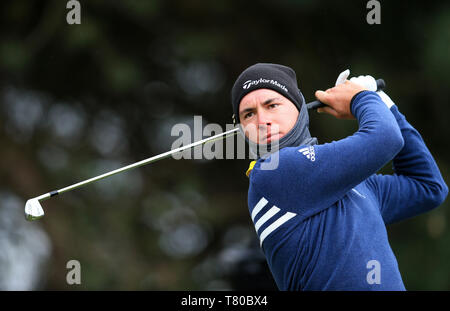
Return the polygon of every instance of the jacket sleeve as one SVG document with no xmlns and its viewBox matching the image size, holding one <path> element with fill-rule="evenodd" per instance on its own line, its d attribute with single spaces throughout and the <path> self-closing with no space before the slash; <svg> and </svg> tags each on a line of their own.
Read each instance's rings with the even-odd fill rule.
<svg viewBox="0 0 450 311">
<path fill-rule="evenodd" d="M 398 108 L 395 104 L 390 108 L 400 128 L 405 143 L 402 149 L 393 160 L 394 175 L 384 175 L 378 174 L 370 177 L 367 181 L 367 185 L 372 188 L 380 203 L 381 212 L 384 222 L 388 224 L 403 220 L 426 212 L 440 205 L 445 199 L 448 193 L 448 188 L 444 180 L 434 159 L 418 131 L 409 124 L 403 114 L 399 112 Z"/>
<path fill-rule="evenodd" d="M 278 166 L 274 169 L 262 169 L 262 165 L 252 171 L 251 179 L 260 192 L 270 196 L 273 202 L 282 206 L 288 206 L 303 218 L 311 216 L 323 210 L 342 198 L 346 193 L 369 177 L 374 174 L 394 157 L 403 148 L 403 139 L 397 123 L 393 115 L 375 92 L 365 91 L 356 95 L 353 99 L 351 107 L 352 112 L 359 124 L 359 130 L 352 135 L 341 140 L 319 145 L 310 146 L 292 147 L 280 149 Z M 264 162 L 274 160 L 268 158 Z M 274 153 L 270 158 L 276 157 Z M 297 204 L 292 204 L 293 200 Z"/>
</svg>

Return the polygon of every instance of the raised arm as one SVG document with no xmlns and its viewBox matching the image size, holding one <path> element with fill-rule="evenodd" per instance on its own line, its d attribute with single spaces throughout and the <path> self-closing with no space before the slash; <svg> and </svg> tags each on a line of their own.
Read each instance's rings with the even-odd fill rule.
<svg viewBox="0 0 450 311">
<path fill-rule="evenodd" d="M 357 84 L 347 81 L 325 92 L 316 92 L 316 98 L 330 106 L 320 109 L 339 118 L 348 119 L 355 117 L 359 123 L 359 128 L 356 133 L 346 138 L 329 143 L 309 147 L 309 154 L 314 153 L 314 159 L 306 157 L 302 151 L 305 146 L 285 148 L 280 151 L 279 165 L 276 170 L 261 170 L 256 166 L 252 173 L 252 179 L 259 190 L 264 194 L 276 192 L 284 193 L 276 204 L 283 206 L 292 206 L 293 199 L 297 199 L 296 210 L 291 210 L 305 218 L 319 212 L 339 200 L 353 187 L 359 184 L 375 173 L 393 158 L 403 148 L 403 139 L 397 123 L 393 115 L 375 92 L 365 90 L 353 93 L 351 102 L 349 97 L 345 95 L 346 89 L 349 90 Z"/>
<path fill-rule="evenodd" d="M 373 188 L 380 202 L 382 216 L 386 224 L 392 223 L 421 214 L 441 205 L 447 196 L 448 192 L 448 188 L 433 157 L 421 136 L 415 128 L 408 122 L 403 114 L 402 115 L 395 104 L 390 109 L 392 113 L 395 117 L 400 129 L 405 143 L 402 149 L 393 160 L 394 175 L 384 175 L 378 174 L 373 176 L 367 180 L 367 185 Z M 391 101 L 387 95 L 383 94 L 384 101 L 388 102 Z"/>
</svg>

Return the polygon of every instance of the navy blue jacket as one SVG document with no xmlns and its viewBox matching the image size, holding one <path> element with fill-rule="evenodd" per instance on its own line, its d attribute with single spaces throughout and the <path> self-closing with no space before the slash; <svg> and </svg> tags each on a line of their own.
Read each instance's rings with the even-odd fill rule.
<svg viewBox="0 0 450 311">
<path fill-rule="evenodd" d="M 446 198 L 448 189 L 432 156 L 418 132 L 409 124 L 395 105 L 389 110 L 376 92 L 364 91 L 355 96 L 351 108 L 352 113 L 359 122 L 359 131 L 339 141 L 311 146 L 285 147 L 278 152 L 278 164 L 276 169 L 264 169 L 263 163 L 274 160 L 274 155 L 257 161 L 250 173 L 248 199 L 249 211 L 270 269 L 280 290 L 405 290 L 396 258 L 389 244 L 386 225 L 426 212 L 440 205 Z M 390 175 L 375 174 L 392 159 L 394 174 Z"/>
</svg>

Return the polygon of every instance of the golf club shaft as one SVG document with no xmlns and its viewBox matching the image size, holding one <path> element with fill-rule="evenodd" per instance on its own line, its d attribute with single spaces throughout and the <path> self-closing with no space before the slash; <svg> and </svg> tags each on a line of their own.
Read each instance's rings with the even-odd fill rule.
<svg viewBox="0 0 450 311">
<path fill-rule="evenodd" d="M 185 146 L 180 147 L 176 149 L 172 150 L 166 152 L 129 165 L 103 174 L 72 185 L 66 187 L 61 189 L 44 194 L 36 198 L 37 200 L 42 201 L 54 196 L 83 186 L 91 183 L 111 176 L 131 169 L 155 162 L 166 158 L 171 156 L 176 153 L 210 142 L 227 138 L 234 135 L 238 132 L 239 128 L 235 128 L 225 132 L 193 143 Z"/>
<path fill-rule="evenodd" d="M 306 104 L 308 110 L 313 109 L 315 109 L 326 106 L 325 104 L 317 100 Z M 376 80 L 377 86 L 377 91 L 382 90 L 386 85 L 384 80 L 382 79 L 378 79 Z"/>
<path fill-rule="evenodd" d="M 193 143 L 149 158 L 112 171 L 66 187 L 61 189 L 49 192 L 40 196 L 36 197 L 37 200 L 42 201 L 50 198 L 57 195 L 83 186 L 91 183 L 114 175 L 131 169 L 155 162 L 166 158 L 171 156 L 176 153 L 195 147 L 202 144 L 226 138 L 230 136 L 234 135 L 238 132 L 239 128 L 235 128 L 226 132 L 201 140 Z M 315 109 L 326 105 L 319 101 L 314 101 L 307 104 L 307 109 Z M 377 84 L 377 91 L 382 89 L 385 87 L 385 83 L 383 79 L 376 80 Z"/>
</svg>

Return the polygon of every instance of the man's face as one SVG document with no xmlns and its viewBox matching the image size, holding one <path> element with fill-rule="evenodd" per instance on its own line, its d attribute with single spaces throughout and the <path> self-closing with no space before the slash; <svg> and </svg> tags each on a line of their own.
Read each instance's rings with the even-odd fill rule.
<svg viewBox="0 0 450 311">
<path fill-rule="evenodd" d="M 288 99 L 280 94 L 270 89 L 259 89 L 249 93 L 242 98 L 239 107 L 239 120 L 244 129 L 245 134 L 249 140 L 259 144 L 268 144 L 280 139 L 290 131 L 296 123 L 299 113 L 295 105 Z"/>
</svg>

